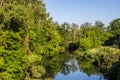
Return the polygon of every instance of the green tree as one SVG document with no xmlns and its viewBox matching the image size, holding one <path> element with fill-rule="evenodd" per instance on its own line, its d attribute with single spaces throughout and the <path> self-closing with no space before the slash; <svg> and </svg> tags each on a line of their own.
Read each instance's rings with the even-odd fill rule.
<svg viewBox="0 0 120 80">
<path fill-rule="evenodd" d="M 114 35 L 116 35 L 120 33 L 120 18 L 119 18 L 117 19 L 116 19 L 110 22 L 109 26 L 108 26 L 107 30 L 113 34 Z"/>
<path fill-rule="evenodd" d="M 89 27 L 86 26 L 82 27 L 81 27 L 79 31 L 79 40 L 81 44 L 79 44 L 83 46 L 83 45 L 83 44 L 88 44 L 89 41 L 90 42 L 88 46 L 88 50 L 90 48 L 95 48 L 104 44 L 106 40 L 110 40 L 108 39 L 112 36 L 111 33 L 108 32 L 104 30 L 105 29 L 97 26 L 93 26 Z M 88 41 L 86 41 L 87 43 L 84 43 L 84 39 Z M 85 47 L 86 47 L 87 50 L 87 45 L 84 46 Z M 82 48 L 84 49 L 86 49 L 84 48 Z M 81 42 L 82 40 L 82 43 Z"/>
<path fill-rule="evenodd" d="M 120 48 L 120 18 L 116 19 L 112 21 L 111 22 L 107 28 L 107 31 L 111 33 L 113 36 L 107 41 L 105 42 L 110 46 L 112 46 Z"/>
<path fill-rule="evenodd" d="M 78 24 L 72 23 L 71 27 L 72 37 L 72 41 L 75 41 L 78 31 L 78 29 L 76 29 L 80 26 L 76 25 Z"/>
<path fill-rule="evenodd" d="M 81 38 L 80 41 L 80 50 L 86 50 L 92 48 L 92 41 L 88 38 Z"/>
<path fill-rule="evenodd" d="M 1 29 L 0 34 L 0 79 L 6 80 L 10 79 L 10 80 L 14 79 L 16 80 L 20 80 L 24 79 L 24 76 L 26 79 L 27 73 L 31 74 L 33 73 L 29 73 L 28 70 L 30 67 L 31 69 L 33 68 L 29 65 L 34 63 L 38 60 L 40 62 L 41 59 L 37 59 L 43 55 L 52 56 L 57 54 L 59 49 L 59 46 L 61 39 L 56 28 L 57 28 L 55 24 L 53 23 L 52 18 L 50 18 L 48 13 L 46 13 L 45 4 L 40 0 L 41 1 L 35 0 L 4 0 L 0 1 L 0 31 Z M 38 63 L 37 65 L 33 65 L 31 66 L 36 66 L 36 69 L 40 70 L 37 67 L 41 66 Z M 31 58 L 31 62 L 30 60 Z M 2 64 L 2 68 L 1 66 Z"/>
<path fill-rule="evenodd" d="M 64 46 L 70 41 L 71 41 L 70 28 L 70 24 L 66 22 L 65 22 L 59 26 L 58 29 L 59 33 L 63 40 L 62 46 L 63 45 Z"/>
<path fill-rule="evenodd" d="M 92 26 L 91 23 L 87 22 L 86 22 L 82 24 L 81 23 L 81 28 L 88 28 Z"/>
</svg>

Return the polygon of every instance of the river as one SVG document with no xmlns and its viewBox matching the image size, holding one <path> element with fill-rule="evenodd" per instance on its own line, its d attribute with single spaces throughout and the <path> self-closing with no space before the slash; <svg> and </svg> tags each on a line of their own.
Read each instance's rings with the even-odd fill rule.
<svg viewBox="0 0 120 80">
<path fill-rule="evenodd" d="M 86 62 L 83 62 L 79 63 L 76 59 L 71 59 L 66 62 L 64 62 L 64 63 L 60 70 L 55 77 L 54 80 L 108 80 L 106 79 L 105 79 L 103 75 L 102 76 L 102 72 L 101 74 L 98 69 L 94 67 L 94 69 L 91 65 L 91 67 L 88 65 L 89 62 L 84 63 Z M 86 67 L 86 71 L 84 70 L 82 70 L 82 68 L 85 69 Z M 87 65 L 85 65 L 86 63 L 88 64 Z M 88 68 L 89 66 L 90 68 Z"/>
</svg>

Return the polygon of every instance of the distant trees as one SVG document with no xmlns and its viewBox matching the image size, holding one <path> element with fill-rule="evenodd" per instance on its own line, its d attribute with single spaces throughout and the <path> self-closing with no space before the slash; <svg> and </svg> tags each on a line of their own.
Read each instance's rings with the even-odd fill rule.
<svg viewBox="0 0 120 80">
<path fill-rule="evenodd" d="M 82 24 L 81 23 L 81 28 L 87 28 L 92 26 L 91 23 L 87 22 L 86 22 Z"/>
<path fill-rule="evenodd" d="M 104 24 L 100 21 L 97 20 L 95 23 L 95 26 L 102 28 L 104 27 Z"/>
<path fill-rule="evenodd" d="M 70 24 L 66 22 L 62 23 L 64 24 L 59 25 L 58 32 L 59 30 L 59 33 L 63 39 L 63 42 L 62 42 L 64 46 L 67 42 L 68 41 L 70 41 Z"/>
<path fill-rule="evenodd" d="M 63 39 L 64 46 L 65 44 L 68 48 L 69 44 L 70 43 L 74 43 L 72 44 L 76 43 L 78 44 L 79 42 L 79 46 L 80 50 L 86 50 L 91 48 L 95 48 L 101 46 L 101 45 L 105 45 L 110 38 L 111 36 L 112 38 L 112 34 L 109 30 L 108 32 L 108 27 L 107 30 L 105 26 L 104 28 L 104 24 L 100 21 L 96 21 L 94 25 L 90 25 L 92 24 L 88 22 L 86 22 L 80 25 L 82 26 L 80 28 L 79 25 L 74 23 L 72 24 L 70 24 L 66 22 L 60 25 L 58 24 L 59 25 L 58 28 L 59 33 Z"/>
<path fill-rule="evenodd" d="M 112 21 L 111 22 L 108 27 L 109 28 L 107 28 L 109 32 L 110 32 L 114 35 L 116 35 L 120 33 L 120 18 L 119 18 L 117 19 L 116 19 Z"/>
<path fill-rule="evenodd" d="M 107 28 L 107 31 L 111 33 L 113 36 L 111 37 L 110 38 L 107 42 L 106 40 L 106 45 L 111 46 L 117 47 L 120 48 L 120 18 L 119 18 L 117 19 L 116 19 L 110 22 L 110 23 Z"/>
<path fill-rule="evenodd" d="M 83 50 L 84 50 L 97 47 L 103 45 L 106 40 L 108 40 L 111 35 L 110 33 L 105 30 L 104 25 L 101 21 L 96 21 L 95 25 L 90 25 L 92 24 L 87 22 L 83 24 L 82 23 L 80 30 L 79 29 L 79 34 L 80 38 L 79 36 L 80 44 L 80 46 L 84 47 Z"/>
</svg>

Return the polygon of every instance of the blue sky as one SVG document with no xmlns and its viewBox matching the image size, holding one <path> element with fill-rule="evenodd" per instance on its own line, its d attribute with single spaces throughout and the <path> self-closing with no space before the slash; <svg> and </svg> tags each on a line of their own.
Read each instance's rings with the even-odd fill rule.
<svg viewBox="0 0 120 80">
<path fill-rule="evenodd" d="M 120 0 L 42 0 L 45 2 L 46 6 L 47 12 L 50 12 L 50 16 L 52 17 L 54 21 L 58 21 L 60 23 L 67 22 L 72 23 L 76 23 L 80 25 L 85 22 L 89 22 L 93 24 L 94 24 L 96 20 L 100 20 L 101 21 L 107 26 L 113 19 L 120 18 Z"/>
</svg>

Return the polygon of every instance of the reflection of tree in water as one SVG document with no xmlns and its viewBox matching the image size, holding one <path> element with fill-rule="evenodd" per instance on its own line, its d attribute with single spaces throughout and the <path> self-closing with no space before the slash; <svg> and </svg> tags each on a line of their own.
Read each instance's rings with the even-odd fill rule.
<svg viewBox="0 0 120 80">
<path fill-rule="evenodd" d="M 98 74 L 100 75 L 101 74 L 99 68 L 95 67 L 90 61 L 84 60 L 85 61 L 80 61 L 80 65 L 78 66 L 80 66 L 80 70 L 87 74 L 89 76 L 93 74 L 99 73 Z"/>
<path fill-rule="evenodd" d="M 44 78 L 49 78 L 49 77 L 54 78 L 58 74 L 58 72 L 60 72 L 61 71 L 61 65 L 63 69 L 63 66 L 67 66 L 65 65 L 65 62 L 67 62 L 68 60 L 70 60 L 71 56 L 69 56 L 68 54 L 65 54 L 65 55 L 60 55 L 60 54 L 58 54 L 53 56 L 45 56 L 42 58 L 41 65 L 43 65 L 46 70 L 46 74 L 44 75 Z M 71 60 L 72 65 L 73 65 L 74 61 L 72 62 L 72 60 Z M 76 71 L 74 70 L 74 66 L 72 66 L 74 71 Z M 69 70 L 67 70 L 67 68 L 64 70 L 69 71 Z M 66 72 L 69 73 L 69 72 Z M 68 69 L 70 69 L 68 68 Z M 64 63 L 64 64 L 63 63 Z M 78 65 L 78 64 L 77 64 Z"/>
<path fill-rule="evenodd" d="M 79 68 L 77 60 L 74 59 L 70 59 L 68 62 L 64 62 L 62 65 L 61 69 L 61 73 L 65 75 L 70 74 L 68 73 L 74 72 L 78 70 L 79 70 Z"/>
<path fill-rule="evenodd" d="M 60 70 L 60 67 L 62 63 L 63 59 L 60 55 L 56 55 L 52 56 L 51 57 L 49 56 L 43 57 L 41 64 L 42 65 L 44 66 L 46 70 L 46 74 L 43 76 L 46 78 L 50 78 L 48 77 L 54 78 Z"/>
<path fill-rule="evenodd" d="M 111 68 L 110 68 L 106 71 L 105 76 L 108 80 L 120 80 L 120 61 L 115 63 L 114 63 Z"/>
</svg>

